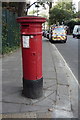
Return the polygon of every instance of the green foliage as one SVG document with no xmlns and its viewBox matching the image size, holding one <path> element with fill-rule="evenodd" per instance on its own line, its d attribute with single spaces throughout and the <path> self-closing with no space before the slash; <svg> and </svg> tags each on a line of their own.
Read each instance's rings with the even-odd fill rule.
<svg viewBox="0 0 80 120">
<path fill-rule="evenodd" d="M 79 11 L 75 13 L 75 17 L 80 19 L 80 11 Z"/>
<path fill-rule="evenodd" d="M 7 46 L 2 49 L 2 53 L 3 55 L 6 54 L 11 53 L 19 48 L 21 46 L 17 46 L 9 47 Z"/>
<path fill-rule="evenodd" d="M 4 9 L 5 7 L 11 10 L 11 11 L 15 11 L 18 12 L 18 6 L 19 2 L 4 2 L 3 1 L 2 6 Z"/>
<path fill-rule="evenodd" d="M 69 11 L 58 8 L 56 8 L 56 7 L 52 9 L 50 13 L 50 24 L 56 23 L 55 24 L 58 22 L 61 24 L 62 22 L 68 20 L 72 18 L 71 12 L 69 12 Z"/>
<path fill-rule="evenodd" d="M 2 54 L 4 54 L 10 52 L 14 50 L 18 47 L 20 46 L 20 35 L 19 28 L 20 30 L 18 23 L 16 21 L 17 14 L 13 14 L 15 13 L 9 11 L 5 9 L 4 11 L 3 9 L 2 20 Z"/>
<path fill-rule="evenodd" d="M 74 12 L 75 8 L 74 8 L 72 3 L 70 2 L 66 3 L 68 2 L 59 2 L 56 6 L 51 9 L 50 14 L 50 19 L 49 24 L 51 25 L 52 24 L 56 24 L 58 21 L 61 25 L 62 22 L 72 19 L 74 16 Z"/>
<path fill-rule="evenodd" d="M 27 3 L 26 0 L 23 1 L 25 2 L 2 2 L 2 8 L 5 8 L 9 10 L 9 11 L 16 12 L 17 13 L 19 17 L 25 15 L 26 15 L 25 9 L 28 5 L 28 1 Z"/>
<path fill-rule="evenodd" d="M 72 19 L 69 21 L 65 22 L 65 25 L 69 26 L 70 32 L 71 34 L 75 25 L 80 25 L 80 19 L 78 18 L 74 18 L 76 19 Z"/>
<path fill-rule="evenodd" d="M 74 12 L 75 10 L 74 4 L 71 2 L 57 2 L 59 3 L 55 6 L 58 8 L 71 11 Z"/>
</svg>

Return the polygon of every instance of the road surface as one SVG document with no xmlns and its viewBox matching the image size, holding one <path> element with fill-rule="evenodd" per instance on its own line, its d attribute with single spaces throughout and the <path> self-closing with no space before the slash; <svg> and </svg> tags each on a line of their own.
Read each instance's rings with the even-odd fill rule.
<svg viewBox="0 0 80 120">
<path fill-rule="evenodd" d="M 78 81 L 78 39 L 76 38 L 74 38 L 70 35 L 68 35 L 67 37 L 67 41 L 64 45 L 64 43 L 57 43 L 55 44 L 57 48 L 67 63 L 70 68 L 77 79 Z M 80 84 L 80 81 L 79 82 Z"/>
</svg>

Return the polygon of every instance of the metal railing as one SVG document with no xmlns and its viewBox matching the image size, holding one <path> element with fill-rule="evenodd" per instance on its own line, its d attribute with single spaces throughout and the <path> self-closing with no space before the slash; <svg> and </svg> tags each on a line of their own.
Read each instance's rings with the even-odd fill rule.
<svg viewBox="0 0 80 120">
<path fill-rule="evenodd" d="M 17 15 L 17 13 L 12 12 L 7 9 L 2 9 L 2 54 L 7 53 L 5 52 L 10 52 L 11 51 L 17 47 L 20 46 L 20 32 L 19 29 L 20 31 L 19 25 L 16 21 Z"/>
</svg>

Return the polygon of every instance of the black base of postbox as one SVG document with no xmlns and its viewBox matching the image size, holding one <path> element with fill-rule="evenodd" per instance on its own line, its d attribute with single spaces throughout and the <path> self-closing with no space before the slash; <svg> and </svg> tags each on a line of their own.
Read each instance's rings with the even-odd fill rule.
<svg viewBox="0 0 80 120">
<path fill-rule="evenodd" d="M 33 99 L 40 98 L 43 94 L 43 78 L 36 80 L 27 80 L 23 78 L 23 95 L 26 97 Z"/>
</svg>

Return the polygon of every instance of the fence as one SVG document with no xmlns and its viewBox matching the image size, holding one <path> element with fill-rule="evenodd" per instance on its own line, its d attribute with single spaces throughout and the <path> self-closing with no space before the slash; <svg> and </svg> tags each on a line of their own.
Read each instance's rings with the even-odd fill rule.
<svg viewBox="0 0 80 120">
<path fill-rule="evenodd" d="M 19 25 L 16 21 L 17 15 L 16 13 L 12 12 L 7 9 L 2 9 L 2 54 L 9 52 L 16 48 L 20 45 L 20 34 L 19 29 L 20 31 Z"/>
</svg>

